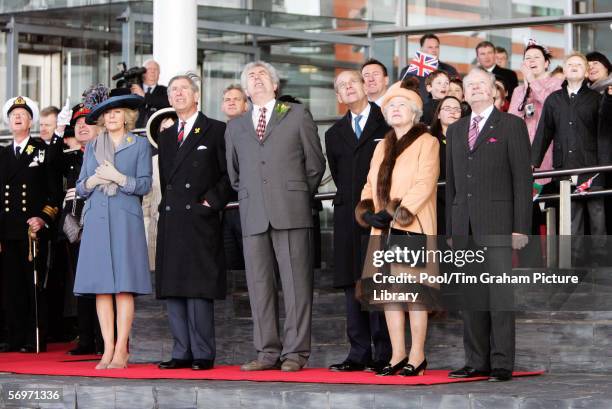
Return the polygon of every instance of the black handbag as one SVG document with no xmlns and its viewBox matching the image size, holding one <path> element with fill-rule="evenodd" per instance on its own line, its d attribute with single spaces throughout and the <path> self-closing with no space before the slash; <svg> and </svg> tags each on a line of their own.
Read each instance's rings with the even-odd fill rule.
<svg viewBox="0 0 612 409">
<path fill-rule="evenodd" d="M 386 251 L 391 251 L 396 252 L 398 248 L 402 249 L 405 248 L 416 251 L 421 250 L 420 257 L 417 258 L 416 263 L 412 262 L 410 264 L 414 264 L 414 267 L 425 267 L 426 265 L 427 236 L 426 236 L 418 215 L 414 215 L 420 227 L 421 233 L 415 233 L 392 228 L 395 222 L 401 206 L 398 206 L 394 213 L 393 218 L 390 224 L 388 233 L 384 239 L 383 249 Z"/>
</svg>

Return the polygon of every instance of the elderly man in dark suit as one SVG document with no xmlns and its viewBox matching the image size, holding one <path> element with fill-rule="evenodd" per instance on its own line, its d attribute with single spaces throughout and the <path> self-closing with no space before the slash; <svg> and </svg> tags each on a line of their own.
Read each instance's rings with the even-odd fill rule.
<svg viewBox="0 0 612 409">
<path fill-rule="evenodd" d="M 247 282 L 254 325 L 254 344 L 258 354 L 257 359 L 242 366 L 241 370 L 250 371 L 280 368 L 284 371 L 298 371 L 306 364 L 310 353 L 311 317 L 313 289 L 313 272 L 311 263 L 309 239 L 312 227 L 311 201 L 325 170 L 325 162 L 315 124 L 310 113 L 300 104 L 280 103 L 274 98 L 279 86 L 279 78 L 274 67 L 263 61 L 246 64 L 241 75 L 241 82 L 252 102 L 252 108 L 244 114 L 228 123 L 226 134 L 228 171 L 232 185 L 238 192 Z M 284 337 L 282 344 L 279 331 L 278 298 L 275 276 L 276 267 L 279 273 L 284 297 L 285 312 Z"/>
<path fill-rule="evenodd" d="M 334 286 L 344 289 L 346 299 L 347 333 L 351 347 L 347 358 L 343 362 L 329 366 L 332 371 L 357 371 L 369 368 L 374 370 L 384 367 L 390 359 L 391 347 L 384 314 L 378 311 L 370 312 L 362 310 L 361 305 L 355 297 L 355 283 L 361 277 L 363 260 L 362 249 L 362 240 L 369 235 L 369 230 L 364 229 L 356 222 L 354 210 L 360 200 L 361 192 L 366 180 L 375 146 L 383 139 L 389 128 L 376 102 L 369 102 L 365 91 L 363 78 L 358 71 L 348 70 L 340 73 L 336 78 L 334 84 L 338 101 L 349 106 L 346 115 L 336 122 L 325 134 L 326 152 L 332 176 L 336 185 L 337 192 L 333 202 L 334 208 Z M 372 342 L 374 346 L 374 360 L 372 354 Z"/>
<path fill-rule="evenodd" d="M 519 118 L 499 111 L 494 107 L 495 79 L 493 75 L 479 68 L 474 68 L 464 79 L 465 99 L 471 106 L 472 114 L 461 119 L 448 128 L 446 166 L 447 175 L 446 198 L 447 232 L 452 238 L 452 245 L 456 250 L 471 246 L 487 246 L 485 265 L 486 272 L 494 275 L 511 269 L 510 241 L 513 248 L 521 248 L 526 244 L 531 225 L 531 196 L 532 178 L 530 164 L 530 144 L 526 124 Z M 450 373 L 449 377 L 462 378 L 478 376 L 490 376 L 490 381 L 503 381 L 511 379 L 514 363 L 515 341 L 515 317 L 512 311 L 513 297 L 512 292 L 497 286 L 470 285 L 466 291 L 467 298 L 471 303 L 463 313 L 464 329 L 465 367 Z"/>
<path fill-rule="evenodd" d="M 207 117 L 198 111 L 199 87 L 193 76 L 187 74 L 174 76 L 169 83 L 169 99 L 178 116 L 176 123 L 161 133 L 158 141 L 160 185 L 162 191 L 156 253 L 156 295 L 167 300 L 168 317 L 174 340 L 171 360 L 158 364 L 161 369 L 173 369 L 189 367 L 195 370 L 205 370 L 213 367 L 215 355 L 214 311 L 213 300 L 225 298 L 226 283 L 220 215 L 232 193 L 226 169 L 224 136 L 225 124 Z"/>
</svg>

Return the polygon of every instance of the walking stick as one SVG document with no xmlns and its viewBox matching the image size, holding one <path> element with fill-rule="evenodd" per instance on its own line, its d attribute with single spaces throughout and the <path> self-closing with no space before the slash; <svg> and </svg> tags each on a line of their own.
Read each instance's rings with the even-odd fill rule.
<svg viewBox="0 0 612 409">
<path fill-rule="evenodd" d="M 34 292 L 35 314 L 35 331 L 36 353 L 39 354 L 40 352 L 40 335 L 39 328 L 38 305 L 38 279 L 36 265 L 36 259 L 38 251 L 38 240 L 36 232 L 32 231 L 32 227 L 28 227 L 29 250 L 28 257 L 28 261 L 33 263 L 33 272 Z"/>
</svg>

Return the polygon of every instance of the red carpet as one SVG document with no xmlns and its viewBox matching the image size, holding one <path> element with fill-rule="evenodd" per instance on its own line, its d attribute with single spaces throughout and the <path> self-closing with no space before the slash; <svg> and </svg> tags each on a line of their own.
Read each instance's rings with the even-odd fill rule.
<svg viewBox="0 0 612 409">
<path fill-rule="evenodd" d="M 427 370 L 425 376 L 415 377 L 403 377 L 397 376 L 381 377 L 365 372 L 341 373 L 332 372 L 324 368 L 308 368 L 296 373 L 286 373 L 279 370 L 254 372 L 241 372 L 238 366 L 219 366 L 212 370 L 202 371 L 193 371 L 189 369 L 173 370 L 159 370 L 155 364 L 131 364 L 128 369 L 116 370 L 95 370 L 94 368 L 100 357 L 86 356 L 75 357 L 64 354 L 72 345 L 64 344 L 51 344 L 48 352 L 39 354 L 5 353 L 0 353 L 0 372 L 9 372 L 17 374 L 75 376 L 136 379 L 195 379 L 241 381 L 319 383 L 332 384 L 367 384 L 390 385 L 430 385 L 483 380 L 487 378 L 455 379 L 447 378 L 448 370 Z M 537 372 L 515 372 L 513 376 L 522 376 L 541 375 L 543 371 Z"/>
</svg>

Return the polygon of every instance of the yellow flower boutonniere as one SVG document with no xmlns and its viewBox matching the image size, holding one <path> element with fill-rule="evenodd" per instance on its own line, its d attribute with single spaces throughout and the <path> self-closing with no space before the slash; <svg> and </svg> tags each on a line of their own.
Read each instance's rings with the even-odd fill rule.
<svg viewBox="0 0 612 409">
<path fill-rule="evenodd" d="M 280 103 L 279 105 L 278 103 L 275 109 L 279 119 L 285 116 L 287 112 L 291 109 L 291 106 L 287 104 L 283 103 Z"/>
<path fill-rule="evenodd" d="M 195 128 L 194 132 L 195 134 L 199 134 L 200 132 L 200 128 Z"/>
<path fill-rule="evenodd" d="M 35 146 L 29 145 L 26 148 L 26 153 L 29 155 L 31 155 L 33 152 L 35 148 L 33 147 Z"/>
</svg>

